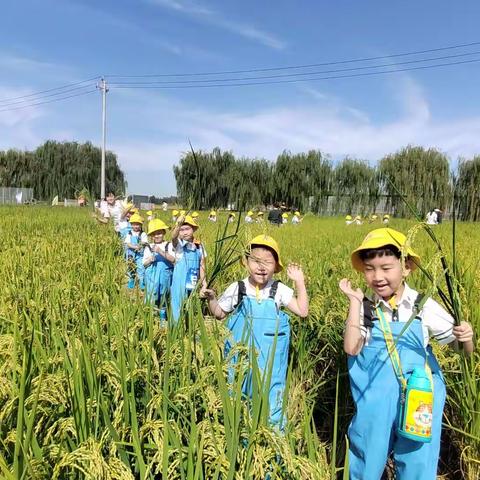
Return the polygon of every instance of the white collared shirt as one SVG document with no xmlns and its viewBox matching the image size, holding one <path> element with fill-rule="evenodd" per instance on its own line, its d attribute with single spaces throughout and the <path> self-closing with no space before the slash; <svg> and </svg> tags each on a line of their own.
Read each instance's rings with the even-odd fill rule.
<svg viewBox="0 0 480 480">
<path fill-rule="evenodd" d="M 238 301 L 238 290 L 239 286 L 238 282 L 233 282 L 218 299 L 218 303 L 220 307 L 224 312 L 229 313 L 233 311 L 237 307 Z M 274 300 L 278 308 L 283 307 L 287 307 L 294 295 L 294 290 L 281 282 L 279 282 L 278 285 Z M 251 297 L 256 298 L 258 293 L 259 300 L 264 300 L 269 298 L 271 288 L 274 281 L 273 279 L 269 280 L 263 288 L 258 290 L 249 282 L 249 277 L 243 279 L 246 289 L 246 295 Z"/>
<path fill-rule="evenodd" d="M 455 340 L 452 330 L 454 325 L 454 318 L 438 303 L 429 297 L 425 302 L 418 316 L 422 321 L 422 325 L 425 348 L 429 343 L 430 338 L 435 339 L 439 344 L 443 345 L 448 344 Z M 405 287 L 401 299 L 397 304 L 398 312 L 398 320 L 402 322 L 407 322 L 413 313 L 414 305 L 418 292 L 410 287 L 405 282 Z M 384 314 L 387 321 L 392 321 L 392 307 L 388 302 L 375 296 L 374 301 L 378 303 Z M 367 346 L 370 338 L 370 329 L 364 326 L 364 320 L 363 303 L 360 310 L 361 332 Z"/>
</svg>

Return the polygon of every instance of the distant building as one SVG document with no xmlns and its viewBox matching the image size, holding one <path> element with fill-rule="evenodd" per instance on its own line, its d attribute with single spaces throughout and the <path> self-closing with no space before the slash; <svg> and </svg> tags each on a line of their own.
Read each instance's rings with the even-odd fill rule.
<svg viewBox="0 0 480 480">
<path fill-rule="evenodd" d="M 131 202 L 138 206 L 142 203 L 150 203 L 151 196 L 146 195 L 142 195 L 132 194 L 131 197 Z"/>
</svg>

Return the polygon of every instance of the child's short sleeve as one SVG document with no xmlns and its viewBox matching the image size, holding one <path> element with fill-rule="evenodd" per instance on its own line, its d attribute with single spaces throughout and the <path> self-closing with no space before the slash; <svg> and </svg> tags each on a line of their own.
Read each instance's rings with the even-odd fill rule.
<svg viewBox="0 0 480 480">
<path fill-rule="evenodd" d="M 294 296 L 294 290 L 289 287 L 281 282 L 279 282 L 278 285 L 277 291 L 275 296 L 275 300 L 278 306 L 281 307 L 287 307 L 289 303 L 290 303 Z"/>
<path fill-rule="evenodd" d="M 146 263 L 149 263 L 154 256 L 152 251 L 150 247 L 146 247 L 144 250 L 143 255 L 143 261 L 144 267 Z"/>
<path fill-rule="evenodd" d="M 218 304 L 222 310 L 226 313 L 230 313 L 236 308 L 238 301 L 238 281 L 230 285 L 218 299 Z"/>
<path fill-rule="evenodd" d="M 141 243 L 148 243 L 148 236 L 146 232 L 142 232 L 140 237 Z"/>
<path fill-rule="evenodd" d="M 430 337 L 436 340 L 439 344 L 443 345 L 448 344 L 455 340 L 455 336 L 453 334 L 454 320 L 452 316 L 439 304 L 435 300 L 428 298 L 420 314 L 423 324 L 427 329 Z"/>
<path fill-rule="evenodd" d="M 132 237 L 130 233 L 128 233 L 125 237 L 124 241 L 124 245 L 125 243 L 126 245 L 130 243 L 131 243 L 131 237 Z"/>
</svg>

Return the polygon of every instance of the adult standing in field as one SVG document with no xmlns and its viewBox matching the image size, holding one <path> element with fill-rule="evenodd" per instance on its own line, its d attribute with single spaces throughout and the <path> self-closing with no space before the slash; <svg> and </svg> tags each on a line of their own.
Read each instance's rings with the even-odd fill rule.
<svg viewBox="0 0 480 480">
<path fill-rule="evenodd" d="M 427 213 L 426 220 L 427 225 L 434 225 L 438 224 L 438 219 L 437 214 L 435 210 L 432 210 Z"/>
<path fill-rule="evenodd" d="M 440 224 L 442 223 L 443 215 L 443 211 L 437 208 L 433 211 L 436 213 L 437 217 L 437 223 Z"/>
<path fill-rule="evenodd" d="M 282 212 L 280 208 L 279 207 L 278 203 L 275 203 L 272 210 L 269 211 L 268 216 L 268 220 L 272 225 L 279 226 L 281 225 L 283 220 L 282 216 Z"/>
<path fill-rule="evenodd" d="M 112 221 L 116 232 L 119 233 L 120 229 L 119 223 L 120 223 L 123 212 L 123 208 L 122 204 L 120 200 L 116 200 L 113 192 L 109 192 L 105 198 L 100 204 L 100 212 L 104 219 Z"/>
</svg>

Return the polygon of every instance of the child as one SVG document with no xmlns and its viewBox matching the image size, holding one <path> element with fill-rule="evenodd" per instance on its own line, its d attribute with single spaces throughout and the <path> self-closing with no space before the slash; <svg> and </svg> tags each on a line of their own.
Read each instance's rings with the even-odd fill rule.
<svg viewBox="0 0 480 480">
<path fill-rule="evenodd" d="M 152 210 L 150 210 L 146 212 L 147 217 L 147 221 L 150 222 L 154 219 L 154 215 Z"/>
<path fill-rule="evenodd" d="M 387 225 L 389 223 L 390 219 L 390 215 L 388 214 L 384 214 L 383 217 L 382 223 L 385 225 Z"/>
<path fill-rule="evenodd" d="M 430 336 L 442 344 L 461 341 L 465 352 L 473 351 L 473 334 L 471 326 L 465 322 L 455 328 L 453 319 L 434 299 L 428 298 L 422 306 L 421 295 L 406 284 L 405 279 L 419 264 L 420 258 L 410 247 L 406 248 L 406 239 L 403 234 L 389 228 L 379 228 L 369 233 L 351 257 L 353 267 L 364 274 L 367 285 L 375 293 L 372 301 L 366 298 L 360 289 L 354 289 L 346 278 L 340 281 L 340 288 L 350 300 L 349 312 L 344 335 L 344 349 L 347 354 L 352 395 L 356 406 L 356 413 L 349 427 L 350 450 L 349 457 L 350 479 L 380 479 L 389 455 L 393 453 L 398 479 L 413 479 L 432 480 L 436 478 L 437 465 L 439 453 L 442 416 L 445 398 L 445 384 L 438 364 L 428 344 Z M 426 428 L 417 423 L 408 430 L 400 428 L 403 417 L 399 409 L 405 405 L 406 388 L 413 369 L 425 376 L 433 389 L 433 402 L 423 405 L 431 414 L 426 417 Z M 431 432 L 431 443 L 424 443 L 426 439 L 413 440 L 410 433 L 420 427 L 422 434 Z M 410 318 L 414 319 L 399 340 L 399 335 Z M 402 247 L 407 257 L 403 263 L 401 252 Z M 398 339 L 397 345 L 392 347 L 394 339 Z"/>
<path fill-rule="evenodd" d="M 210 222 L 215 222 L 217 221 L 217 217 L 216 212 L 215 210 L 211 210 L 208 218 Z"/>
<path fill-rule="evenodd" d="M 345 219 L 345 223 L 347 226 L 353 224 L 354 221 L 351 215 L 346 215 Z"/>
<path fill-rule="evenodd" d="M 149 223 L 148 230 L 148 235 L 152 237 L 153 243 L 146 245 L 143 254 L 143 265 L 145 268 L 145 283 L 146 293 L 145 300 L 154 304 L 160 308 L 160 317 L 166 320 L 166 303 L 170 288 L 175 259 L 175 253 L 172 244 L 164 241 L 164 236 L 168 227 L 161 219 L 154 219 Z"/>
<path fill-rule="evenodd" d="M 264 221 L 264 213 L 263 211 L 259 211 L 257 214 L 257 223 L 263 223 Z"/>
<path fill-rule="evenodd" d="M 142 231 L 143 219 L 137 212 L 130 217 L 131 232 L 126 235 L 124 243 L 127 248 L 127 252 L 126 252 L 129 269 L 129 275 L 128 288 L 132 290 L 135 286 L 135 279 L 137 279 L 140 289 L 144 290 L 144 277 L 143 254 L 143 248 L 148 242 L 148 238 L 146 233 Z"/>
<path fill-rule="evenodd" d="M 288 218 L 289 216 L 287 212 L 284 212 L 282 215 L 282 224 L 287 224 L 288 222 Z"/>
<path fill-rule="evenodd" d="M 245 217 L 245 223 L 253 223 L 253 211 L 249 210 L 251 211 L 248 211 Z"/>
<path fill-rule="evenodd" d="M 295 211 L 293 216 L 292 219 L 292 224 L 299 224 L 301 222 L 300 213 L 299 211 Z"/>
<path fill-rule="evenodd" d="M 172 211 L 172 215 L 171 220 L 173 225 L 174 224 L 176 223 L 178 218 L 179 212 L 178 210 L 174 210 Z"/>
<path fill-rule="evenodd" d="M 243 281 L 232 283 L 218 300 L 212 289 L 203 289 L 201 295 L 208 299 L 209 310 L 219 320 L 226 318 L 232 311 L 227 324 L 232 333 L 233 341 L 237 343 L 248 341 L 245 336 L 250 336 L 251 344 L 258 353 L 258 365 L 262 373 L 267 372 L 272 362 L 271 384 L 267 388 L 269 395 L 270 422 L 283 429 L 284 423 L 282 409 L 287 370 L 290 333 L 289 316 L 279 308 L 284 307 L 302 318 L 308 316 L 308 301 L 303 272 L 300 266 L 291 263 L 287 268 L 287 276 L 294 281 L 297 293 L 295 298 L 293 290 L 279 281 L 273 279 L 274 274 L 283 270 L 278 243 L 272 238 L 265 235 L 259 235 L 252 240 L 247 248 L 243 262 L 248 272 L 248 276 Z M 250 396 L 252 395 L 251 371 L 243 387 L 244 393 Z M 231 343 L 226 342 L 226 354 L 231 348 Z M 276 351 L 270 351 L 276 341 Z"/>
<path fill-rule="evenodd" d="M 228 215 L 228 223 L 233 223 L 235 219 L 236 215 L 234 212 L 230 212 Z"/>
<path fill-rule="evenodd" d="M 191 216 L 180 216 L 172 233 L 172 243 L 175 250 L 175 262 L 172 279 L 171 294 L 171 302 L 172 314 L 175 324 L 179 319 L 183 302 L 191 293 L 196 288 L 198 281 L 202 285 L 205 280 L 205 261 L 206 253 L 202 244 L 194 241 L 194 232 L 198 229 L 198 225 Z"/>
<path fill-rule="evenodd" d="M 128 233 L 130 233 L 131 229 L 130 219 L 133 214 L 133 204 L 129 203 L 130 204 L 125 205 L 119 224 L 119 232 L 123 243 Z"/>
</svg>

